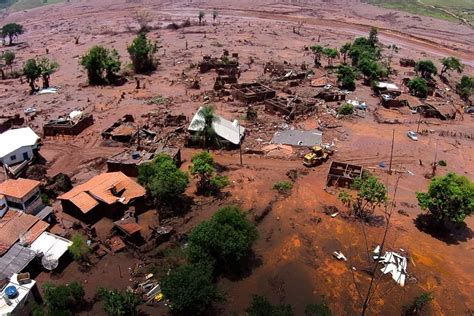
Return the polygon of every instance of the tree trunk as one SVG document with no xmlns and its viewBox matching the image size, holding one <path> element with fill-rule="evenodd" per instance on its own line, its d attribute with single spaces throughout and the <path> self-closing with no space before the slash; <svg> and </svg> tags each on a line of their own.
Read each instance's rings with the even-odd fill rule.
<svg viewBox="0 0 474 316">
<path fill-rule="evenodd" d="M 4 70 L 1 68 L 0 69 L 1 79 L 4 80 L 6 79 Z"/>
<path fill-rule="evenodd" d="M 36 92 L 35 81 L 33 80 L 29 80 L 29 84 L 31 89 L 30 94 L 34 94 L 32 93 Z"/>
<path fill-rule="evenodd" d="M 50 87 L 49 78 L 50 80 L 49 75 L 44 75 L 43 78 L 43 89 L 46 89 Z"/>
</svg>

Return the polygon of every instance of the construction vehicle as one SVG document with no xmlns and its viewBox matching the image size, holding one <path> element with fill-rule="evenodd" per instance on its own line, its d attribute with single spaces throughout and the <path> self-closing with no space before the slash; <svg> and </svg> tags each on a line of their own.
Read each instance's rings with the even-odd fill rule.
<svg viewBox="0 0 474 316">
<path fill-rule="evenodd" d="M 318 166 L 327 161 L 329 157 L 332 153 L 332 151 L 329 151 L 320 146 L 317 145 L 311 148 L 312 152 L 305 155 L 303 160 L 303 164 L 307 167 L 313 167 Z"/>
</svg>

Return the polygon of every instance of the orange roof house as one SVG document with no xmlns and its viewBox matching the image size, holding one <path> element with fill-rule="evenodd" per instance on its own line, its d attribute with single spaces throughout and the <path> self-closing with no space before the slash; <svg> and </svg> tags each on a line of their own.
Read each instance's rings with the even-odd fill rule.
<svg viewBox="0 0 474 316">
<path fill-rule="evenodd" d="M 146 192 L 144 188 L 121 172 L 113 172 L 111 173 L 104 173 L 97 176 L 82 184 L 77 186 L 70 191 L 58 197 L 61 202 L 63 207 L 63 211 L 77 218 L 85 221 L 96 220 L 104 216 L 110 217 L 114 218 L 118 211 L 122 211 L 136 200 L 144 197 Z"/>
<path fill-rule="evenodd" d="M 44 206 L 41 200 L 40 191 L 40 183 L 41 182 L 29 179 L 20 178 L 18 179 L 9 179 L 0 184 L 0 195 L 3 195 L 9 208 L 16 209 L 31 214 L 40 209 Z"/>
</svg>

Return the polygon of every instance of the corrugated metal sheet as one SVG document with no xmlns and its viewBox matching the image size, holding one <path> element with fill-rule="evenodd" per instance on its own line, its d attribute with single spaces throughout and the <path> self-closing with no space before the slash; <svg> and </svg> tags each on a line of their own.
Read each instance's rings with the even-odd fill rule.
<svg viewBox="0 0 474 316">
<path fill-rule="evenodd" d="M 18 244 L 14 244 L 0 259 L 0 277 L 10 278 L 14 273 L 19 273 L 36 257 L 36 253 L 32 250 L 28 248 L 22 246 Z"/>
</svg>

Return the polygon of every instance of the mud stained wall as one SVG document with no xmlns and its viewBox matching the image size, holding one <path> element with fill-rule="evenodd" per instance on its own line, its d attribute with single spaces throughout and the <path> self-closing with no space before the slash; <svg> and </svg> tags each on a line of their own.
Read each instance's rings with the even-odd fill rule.
<svg viewBox="0 0 474 316">
<path fill-rule="evenodd" d="M 138 168 L 137 164 L 124 163 L 112 161 L 108 161 L 107 164 L 107 168 L 108 172 L 121 172 L 125 174 L 126 176 L 130 177 L 134 177 L 134 178 L 138 176 Z"/>
<path fill-rule="evenodd" d="M 68 135 L 78 135 L 84 130 L 88 127 L 93 125 L 94 122 L 93 115 L 89 115 L 81 120 L 75 125 L 71 125 L 63 126 L 59 124 L 48 124 L 44 125 L 43 130 L 44 136 Z"/>
</svg>

